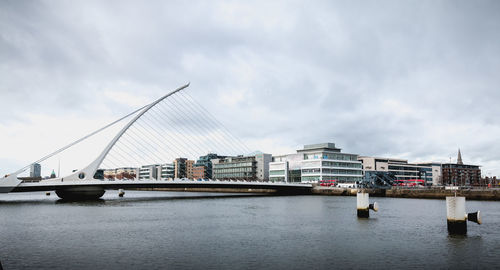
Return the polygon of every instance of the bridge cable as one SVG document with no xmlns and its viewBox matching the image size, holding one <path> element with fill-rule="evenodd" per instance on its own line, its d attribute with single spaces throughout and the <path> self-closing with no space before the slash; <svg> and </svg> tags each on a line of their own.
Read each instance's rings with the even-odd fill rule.
<svg viewBox="0 0 500 270">
<path fill-rule="evenodd" d="M 212 124 L 213 129 L 220 131 L 224 134 L 224 130 L 211 119 L 207 115 L 207 114 L 202 111 L 199 106 L 197 106 L 192 102 L 189 101 L 182 93 L 178 93 L 180 97 L 185 99 L 186 104 L 189 104 L 190 107 L 205 119 L 205 121 L 201 121 L 199 120 L 197 121 L 202 123 L 202 125 L 210 127 L 209 122 L 213 123 Z M 226 144 L 231 145 L 233 145 L 229 147 L 236 150 L 239 152 L 243 149 L 235 143 L 231 137 L 226 135 L 227 136 L 221 136 L 221 137 Z"/>
</svg>

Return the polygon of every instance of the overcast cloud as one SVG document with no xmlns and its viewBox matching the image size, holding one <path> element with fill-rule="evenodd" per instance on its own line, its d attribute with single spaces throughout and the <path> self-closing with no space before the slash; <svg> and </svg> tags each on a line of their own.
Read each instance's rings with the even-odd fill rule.
<svg viewBox="0 0 500 270">
<path fill-rule="evenodd" d="M 500 134 L 500 34 L 500 1 L 158 1 L 2 1 L 0 7 L 0 173 L 4 174 L 23 166 L 189 81 L 188 91 L 251 148 L 274 154 L 292 153 L 304 144 L 332 141 L 344 151 L 355 154 L 403 158 L 411 161 L 429 161 L 448 162 L 450 156 L 455 160 L 458 147 L 462 150 L 464 162 L 483 165 L 483 174 L 500 175 L 500 147 L 497 142 Z"/>
</svg>

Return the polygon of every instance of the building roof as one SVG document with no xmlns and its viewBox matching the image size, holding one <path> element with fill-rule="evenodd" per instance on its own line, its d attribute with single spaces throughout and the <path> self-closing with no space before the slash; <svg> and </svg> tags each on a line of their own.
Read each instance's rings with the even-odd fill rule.
<svg viewBox="0 0 500 270">
<path fill-rule="evenodd" d="M 372 158 L 376 160 L 383 160 L 399 162 L 404 162 L 408 163 L 408 160 L 404 159 L 391 158 L 379 157 L 363 156 L 358 156 L 359 159 L 364 158 Z"/>
<path fill-rule="evenodd" d="M 442 166 L 446 166 L 457 167 L 461 166 L 476 167 L 481 167 L 481 165 L 465 164 L 449 163 L 443 163 Z"/>
<path fill-rule="evenodd" d="M 319 150 L 323 149 L 330 150 L 335 150 L 339 151 L 341 150 L 340 148 L 336 148 L 334 143 L 318 143 L 320 144 L 316 144 L 304 145 L 303 149 L 297 150 L 297 152 L 301 152 L 313 150 Z"/>
</svg>

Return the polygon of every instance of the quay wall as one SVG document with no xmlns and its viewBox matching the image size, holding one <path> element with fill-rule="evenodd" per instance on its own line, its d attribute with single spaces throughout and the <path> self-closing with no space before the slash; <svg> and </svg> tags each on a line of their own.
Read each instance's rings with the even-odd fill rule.
<svg viewBox="0 0 500 270">
<path fill-rule="evenodd" d="M 376 197 L 409 198 L 436 199 L 444 199 L 448 196 L 454 196 L 456 191 L 457 196 L 463 196 L 470 200 L 485 200 L 500 201 L 500 189 L 495 188 L 487 189 L 472 189 L 446 190 L 443 188 L 395 188 L 391 189 L 365 189 L 371 196 Z M 270 189 L 225 188 L 136 188 L 133 190 L 156 191 L 180 191 L 195 192 L 248 193 L 267 193 L 271 194 L 276 193 L 276 190 Z M 358 189 L 354 188 L 344 188 L 315 186 L 311 191 L 312 195 L 348 196 L 356 196 Z"/>
<path fill-rule="evenodd" d="M 451 190 L 439 189 L 391 189 L 386 191 L 386 197 L 405 198 L 417 198 L 440 199 L 444 199 L 448 196 L 454 196 L 456 191 L 456 195 L 466 197 L 467 200 L 491 200 L 500 201 L 500 189 L 460 189 L 455 191 Z"/>
<path fill-rule="evenodd" d="M 463 196 L 470 200 L 489 200 L 500 201 L 500 189 L 472 189 L 446 190 L 443 188 L 395 188 L 391 189 L 365 189 L 371 196 L 378 197 L 409 198 L 440 199 L 444 199 L 448 196 L 454 196 L 456 191 L 457 196 Z M 334 188 L 317 186 L 312 189 L 312 194 L 319 195 L 348 196 L 355 196 L 358 189 L 350 188 Z"/>
</svg>

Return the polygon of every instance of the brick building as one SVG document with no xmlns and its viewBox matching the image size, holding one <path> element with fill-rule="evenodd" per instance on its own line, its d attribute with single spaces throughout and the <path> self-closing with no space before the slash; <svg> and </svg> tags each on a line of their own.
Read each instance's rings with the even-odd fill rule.
<svg viewBox="0 0 500 270">
<path fill-rule="evenodd" d="M 458 152 L 457 164 L 449 163 L 442 164 L 442 179 L 444 185 L 471 186 L 479 186 L 481 183 L 481 170 L 479 165 L 473 165 L 463 164 L 460 149 Z"/>
</svg>

